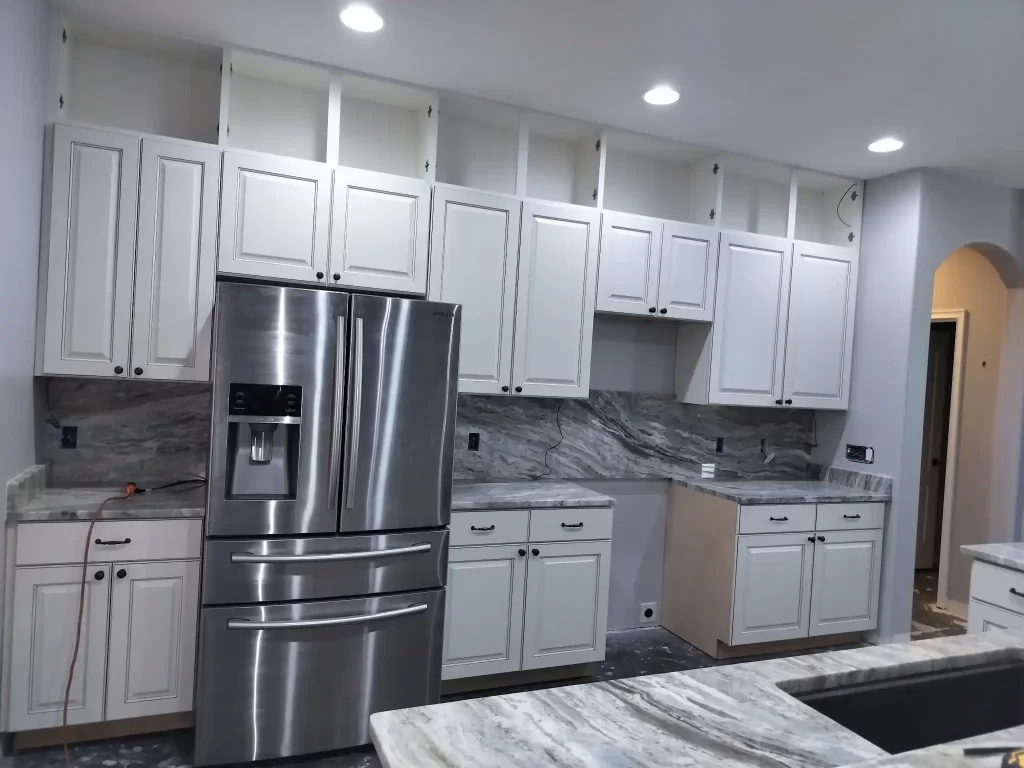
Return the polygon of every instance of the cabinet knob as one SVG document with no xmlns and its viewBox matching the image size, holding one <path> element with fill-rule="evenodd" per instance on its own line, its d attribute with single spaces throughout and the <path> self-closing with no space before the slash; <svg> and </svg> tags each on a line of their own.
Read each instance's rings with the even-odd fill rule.
<svg viewBox="0 0 1024 768">
<path fill-rule="evenodd" d="M 534 557 L 535 556 L 539 556 L 539 549 L 535 548 L 534 547 L 531 551 Z"/>
<path fill-rule="evenodd" d="M 318 280 L 322 280 L 324 277 L 324 273 L 322 272 L 318 272 L 317 271 L 316 276 Z"/>
<path fill-rule="evenodd" d="M 667 308 L 662 308 L 659 310 L 660 314 L 664 315 L 667 314 Z"/>
<path fill-rule="evenodd" d="M 502 386 L 501 391 L 506 393 L 510 390 L 509 386 Z"/>
<path fill-rule="evenodd" d="M 775 400 L 775 402 L 776 405 L 782 405 L 783 403 L 784 402 L 780 399 Z"/>
<path fill-rule="evenodd" d="M 340 273 L 334 273 L 332 276 L 335 281 L 340 281 L 341 277 Z"/>
<path fill-rule="evenodd" d="M 104 576 L 104 571 L 100 570 L 96 572 L 95 571 L 94 578 L 97 580 L 103 580 Z"/>
<path fill-rule="evenodd" d="M 518 555 L 523 558 L 526 554 L 526 550 L 521 548 L 518 551 Z"/>
<path fill-rule="evenodd" d="M 785 402 L 786 405 L 791 405 L 793 404 L 793 400 L 791 399 L 786 399 Z"/>
<path fill-rule="evenodd" d="M 137 377 L 138 376 L 142 375 L 144 371 L 142 367 L 135 367 L 134 369 L 134 373 Z"/>
<path fill-rule="evenodd" d="M 520 393 L 523 391 L 521 386 L 517 386 L 515 387 L 515 391 L 516 393 Z"/>
<path fill-rule="evenodd" d="M 116 574 L 117 578 L 121 579 L 125 578 L 127 574 L 126 570 L 122 568 L 118 570 Z"/>
<path fill-rule="evenodd" d="M 815 537 L 812 535 L 813 536 L 808 536 L 807 540 L 812 543 L 815 541 Z"/>
<path fill-rule="evenodd" d="M 122 374 L 124 370 L 122 366 L 116 366 L 114 369 L 115 374 L 120 375 Z"/>
<path fill-rule="evenodd" d="M 816 539 L 820 542 L 825 542 L 826 538 L 822 535 L 818 535 Z"/>
<path fill-rule="evenodd" d="M 650 307 L 649 309 L 649 313 L 653 313 L 652 314 L 656 312 L 656 307 Z"/>
</svg>

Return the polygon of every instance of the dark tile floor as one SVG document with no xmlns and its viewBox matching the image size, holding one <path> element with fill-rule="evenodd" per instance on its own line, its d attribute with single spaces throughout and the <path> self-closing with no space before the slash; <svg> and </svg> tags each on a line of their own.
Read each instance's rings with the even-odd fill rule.
<svg viewBox="0 0 1024 768">
<path fill-rule="evenodd" d="M 593 682 L 707 667 L 728 662 L 718 662 L 662 628 L 611 632 L 608 637 L 605 662 L 595 665 L 592 677 L 559 682 L 486 691 L 457 697 L 468 698 L 586 682 Z M 80 744 L 70 747 L 71 764 L 77 768 L 186 768 L 191 765 L 192 731 L 186 730 L 145 737 Z M 263 766 L 287 766 L 295 768 L 379 768 L 381 764 L 371 746 L 316 757 L 264 762 Z M 0 768 L 67 768 L 62 748 L 49 748 L 22 752 L 12 757 L 0 759 Z M 824 649 L 816 649 L 805 653 L 817 653 Z"/>
<path fill-rule="evenodd" d="M 915 571 L 911 640 L 917 640 L 962 634 L 966 634 L 966 621 L 961 617 L 936 607 L 938 574 L 935 570 Z"/>
</svg>

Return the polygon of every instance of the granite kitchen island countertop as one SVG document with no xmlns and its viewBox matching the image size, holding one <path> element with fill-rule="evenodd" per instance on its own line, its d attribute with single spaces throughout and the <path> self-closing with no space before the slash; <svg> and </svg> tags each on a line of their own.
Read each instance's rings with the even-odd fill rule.
<svg viewBox="0 0 1024 768">
<path fill-rule="evenodd" d="M 789 695 L 855 683 L 1024 658 L 1024 633 L 994 632 L 864 648 L 504 695 L 373 714 L 371 718 L 372 738 L 385 768 L 516 768 L 550 766 L 562 768 L 665 768 L 677 766 L 831 768 L 839 766 L 998 766 L 999 756 L 964 759 L 961 745 L 942 745 L 894 757 Z M 1024 726 L 968 740 L 973 745 L 1021 744 Z"/>
<path fill-rule="evenodd" d="M 788 504 L 805 503 L 840 503 L 885 502 L 891 501 L 891 493 L 866 490 L 822 481 L 777 479 L 773 480 L 705 478 L 681 474 L 672 479 L 676 484 L 700 491 L 744 505 Z"/>
<path fill-rule="evenodd" d="M 470 483 L 452 485 L 452 512 L 473 510 L 551 508 L 609 507 L 614 505 L 614 499 L 571 482 L 557 481 L 524 481 L 516 482 Z"/>
<path fill-rule="evenodd" d="M 1006 543 L 999 543 L 964 545 L 960 547 L 961 551 L 975 559 L 1006 567 L 1020 571 L 1024 571 L 1024 542 L 1010 542 Z"/>
<path fill-rule="evenodd" d="M 90 520 L 97 506 L 105 499 L 123 493 L 123 489 L 114 487 L 98 488 L 93 487 L 63 488 L 46 488 L 35 498 L 8 511 L 6 522 L 36 522 Z M 104 509 L 99 519 L 135 519 L 200 518 L 206 514 L 206 487 L 183 490 L 168 489 L 161 491 L 152 491 L 134 496 L 131 500 L 110 502 Z"/>
</svg>

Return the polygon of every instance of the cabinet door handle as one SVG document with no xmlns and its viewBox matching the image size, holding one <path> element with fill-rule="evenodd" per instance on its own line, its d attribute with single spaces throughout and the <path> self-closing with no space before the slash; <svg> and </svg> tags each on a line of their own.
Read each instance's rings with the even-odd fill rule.
<svg viewBox="0 0 1024 768">
<path fill-rule="evenodd" d="M 791 399 L 786 399 L 785 402 L 786 405 L 791 405 L 793 404 L 793 400 Z"/>
<path fill-rule="evenodd" d="M 114 370 L 115 374 L 120 375 L 122 374 L 124 370 L 122 366 L 115 366 Z"/>
<path fill-rule="evenodd" d="M 583 527 L 583 521 L 575 524 L 568 524 L 563 522 L 560 527 L 566 528 L 577 529 Z"/>
<path fill-rule="evenodd" d="M 106 541 L 98 538 L 94 540 L 95 545 L 108 546 L 112 546 L 123 545 L 131 543 L 131 538 L 126 538 L 122 540 L 112 540 Z"/>
<path fill-rule="evenodd" d="M 844 514 L 843 517 L 845 519 L 861 519 L 861 514 L 849 515 Z"/>
<path fill-rule="evenodd" d="M 523 390 L 522 386 L 516 386 L 515 388 L 515 392 L 517 393 L 521 393 Z"/>
<path fill-rule="evenodd" d="M 119 569 L 116 573 L 117 578 L 121 579 L 126 578 L 127 574 L 126 570 L 122 568 L 123 569 Z"/>
<path fill-rule="evenodd" d="M 140 376 L 142 375 L 144 371 L 143 368 L 139 367 L 135 367 L 133 371 L 135 375 Z"/>
<path fill-rule="evenodd" d="M 808 536 L 807 540 L 812 543 L 815 541 L 815 537 L 813 536 Z"/>
<path fill-rule="evenodd" d="M 667 314 L 667 308 L 663 308 L 659 310 L 660 312 L 660 314 Z"/>
<path fill-rule="evenodd" d="M 782 405 L 783 403 L 784 402 L 780 399 L 775 400 L 775 402 L 776 405 Z"/>
<path fill-rule="evenodd" d="M 775 522 L 784 522 L 789 520 L 788 516 L 778 517 L 780 518 L 772 517 L 770 515 L 769 520 Z"/>
<path fill-rule="evenodd" d="M 821 535 L 818 535 L 816 539 L 820 542 L 825 542 L 825 537 Z"/>
<path fill-rule="evenodd" d="M 502 392 L 509 392 L 509 386 L 502 386 L 501 389 Z"/>
<path fill-rule="evenodd" d="M 656 307 L 650 307 L 648 311 L 652 314 L 656 313 Z"/>
<path fill-rule="evenodd" d="M 531 551 L 534 556 L 539 556 L 539 549 L 535 548 L 534 547 Z"/>
<path fill-rule="evenodd" d="M 473 526 L 471 524 L 471 531 L 487 532 L 495 530 L 495 524 L 491 524 L 493 525 L 481 527 Z"/>
<path fill-rule="evenodd" d="M 95 572 L 94 578 L 97 580 L 103 580 L 104 576 L 104 571 L 100 570 Z"/>
<path fill-rule="evenodd" d="M 1009 590 L 1010 594 L 1011 594 L 1018 597 L 1024 597 L 1024 593 L 1021 592 L 1012 587 Z"/>
<path fill-rule="evenodd" d="M 526 554 L 526 550 L 522 548 L 518 550 L 518 555 L 523 558 Z"/>
</svg>

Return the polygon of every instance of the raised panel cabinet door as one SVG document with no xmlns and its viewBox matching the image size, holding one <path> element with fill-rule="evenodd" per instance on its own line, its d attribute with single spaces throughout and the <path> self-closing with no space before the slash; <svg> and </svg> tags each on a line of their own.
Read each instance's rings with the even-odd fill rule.
<svg viewBox="0 0 1024 768">
<path fill-rule="evenodd" d="M 324 163 L 253 153 L 226 151 L 223 157 L 220 238 L 218 272 L 265 278 L 327 284 L 332 168 Z"/>
<path fill-rule="evenodd" d="M 788 534 L 741 535 L 737 537 L 737 554 L 733 606 L 733 623 L 731 645 L 738 645 L 807 637 L 809 624 L 812 569 L 814 548 L 812 532 Z"/>
<path fill-rule="evenodd" d="M 59 125 L 54 127 L 45 267 L 45 321 L 40 374 L 128 376 L 135 252 L 140 140 L 129 136 Z"/>
<path fill-rule="evenodd" d="M 449 550 L 449 556 L 442 668 L 443 680 L 516 671 L 520 669 L 527 552 L 526 544 L 479 547 L 454 547 Z"/>
<path fill-rule="evenodd" d="M 682 320 L 711 321 L 714 314 L 715 288 L 718 265 L 718 231 L 711 227 L 675 222 L 666 222 L 664 228 L 657 303 L 659 315 Z"/>
<path fill-rule="evenodd" d="M 720 245 L 711 356 L 710 403 L 717 404 L 764 406 L 782 405 L 782 382 L 791 260 L 790 241 L 769 236 L 722 232 Z"/>
<path fill-rule="evenodd" d="M 820 409 L 844 409 L 848 408 L 858 268 L 857 249 L 796 241 L 794 245 L 783 387 L 784 399 L 793 401 L 791 406 Z"/>
<path fill-rule="evenodd" d="M 521 242 L 518 275 L 512 380 L 514 393 L 533 396 L 588 397 L 589 390 L 597 268 L 597 248 L 600 213 L 581 206 L 550 204 L 528 201 L 523 204 Z"/>
<path fill-rule="evenodd" d="M 1024 615 L 1002 609 L 971 598 L 968 607 L 967 633 L 976 634 L 994 630 L 1017 630 L 1024 629 Z"/>
<path fill-rule="evenodd" d="M 538 543 L 529 545 L 522 657 L 523 670 L 561 666 L 603 660 L 605 655 L 611 541 L 591 541 L 568 543 Z"/>
<path fill-rule="evenodd" d="M 192 707 L 199 591 L 200 560 L 117 563 L 112 565 L 109 653 L 107 679 L 106 720 L 190 711 Z"/>
<path fill-rule="evenodd" d="M 330 267 L 330 285 L 418 295 L 426 294 L 427 287 L 430 186 L 423 180 L 339 166 L 335 171 Z"/>
<path fill-rule="evenodd" d="M 663 221 L 656 219 L 607 211 L 602 214 L 598 284 L 596 303 L 596 311 L 644 315 L 656 315 L 660 259 L 662 255 L 662 239 Z"/>
<path fill-rule="evenodd" d="M 882 538 L 882 529 L 852 531 L 826 531 L 818 534 L 814 549 L 810 636 L 873 630 L 877 625 Z"/>
<path fill-rule="evenodd" d="M 430 300 L 462 304 L 461 340 L 459 364 L 459 391 L 463 393 L 500 394 L 509 392 L 511 384 L 512 349 L 519 242 L 521 202 L 513 197 L 487 194 L 438 185 L 434 189 L 431 234 L 429 294 Z"/>
<path fill-rule="evenodd" d="M 143 140 L 139 196 L 139 216 L 131 363 L 131 376 L 139 378 L 209 381 L 210 353 L 216 267 L 216 237 L 220 155 L 219 150 Z"/>
<path fill-rule="evenodd" d="M 73 651 L 83 572 L 81 566 L 15 568 L 9 699 L 8 706 L 10 730 L 19 731 L 61 726 L 63 705 Z M 79 650 L 69 698 L 68 724 L 79 724 L 103 721 L 110 565 L 89 564 L 86 569 L 84 614 Z"/>
</svg>

